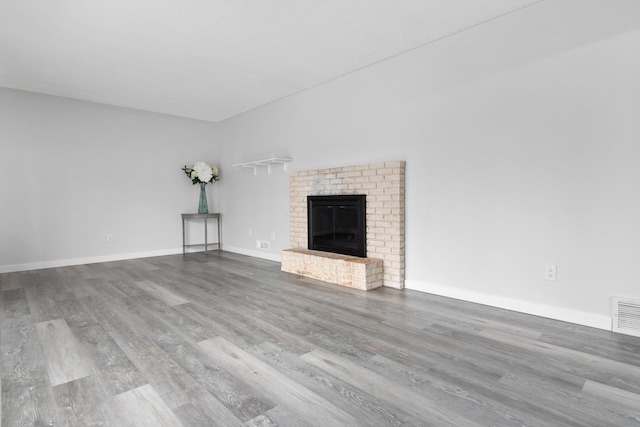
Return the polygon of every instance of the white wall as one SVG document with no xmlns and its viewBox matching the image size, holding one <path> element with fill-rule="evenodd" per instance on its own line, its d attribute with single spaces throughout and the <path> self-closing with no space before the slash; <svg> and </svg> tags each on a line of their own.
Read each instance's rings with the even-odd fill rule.
<svg viewBox="0 0 640 427">
<path fill-rule="evenodd" d="M 92 261 L 179 252 L 182 244 L 180 213 L 196 211 L 198 201 L 198 186 L 194 186 L 180 168 L 199 160 L 215 162 L 218 151 L 213 124 L 209 123 L 4 89 L 0 91 L 0 272 Z M 215 183 L 209 190 L 210 211 L 217 209 L 217 189 Z M 114 241 L 108 244 L 106 237 L 109 233 L 114 235 Z"/>
<path fill-rule="evenodd" d="M 595 326 L 609 328 L 611 295 L 640 298 L 640 200 L 638 186 L 640 179 L 640 55 L 640 2 L 567 1 L 542 3 L 515 14 L 408 53 L 221 123 L 221 161 L 228 165 L 276 154 L 293 156 L 292 169 L 299 170 L 391 160 L 407 160 L 407 287 Z M 249 170 L 229 170 L 220 199 L 226 215 L 226 246 L 254 253 L 255 240 L 276 233 L 270 257 L 288 246 L 288 176 L 279 171 L 254 177 Z M 552 283 L 543 279 L 544 265 L 558 265 L 558 280 Z M 246 234 L 251 227 L 255 237 Z"/>
</svg>

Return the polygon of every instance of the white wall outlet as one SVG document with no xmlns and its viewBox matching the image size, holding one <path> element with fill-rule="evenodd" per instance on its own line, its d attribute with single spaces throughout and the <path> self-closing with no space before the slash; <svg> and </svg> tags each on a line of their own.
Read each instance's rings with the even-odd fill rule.
<svg viewBox="0 0 640 427">
<path fill-rule="evenodd" d="M 265 250 L 269 250 L 270 245 L 269 242 L 265 241 L 257 240 L 256 243 L 256 247 L 259 249 Z"/>
<path fill-rule="evenodd" d="M 114 238 L 113 234 L 112 233 L 108 233 L 106 236 L 106 241 L 109 243 L 113 242 Z"/>
<path fill-rule="evenodd" d="M 558 280 L 557 279 L 557 267 L 554 265 L 546 265 L 545 268 L 545 280 L 554 281 Z"/>
<path fill-rule="evenodd" d="M 248 237 L 252 237 L 253 235 L 252 230 L 250 227 L 247 232 Z"/>
<path fill-rule="evenodd" d="M 272 232 L 271 235 L 271 240 L 274 241 L 276 240 L 276 236 L 275 232 Z"/>
</svg>

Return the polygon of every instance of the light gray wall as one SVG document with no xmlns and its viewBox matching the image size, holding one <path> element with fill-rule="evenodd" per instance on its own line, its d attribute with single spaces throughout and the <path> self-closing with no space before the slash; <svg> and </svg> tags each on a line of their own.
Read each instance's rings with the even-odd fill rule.
<svg viewBox="0 0 640 427">
<path fill-rule="evenodd" d="M 0 268 L 56 261 L 178 251 L 180 243 L 179 213 L 194 210 L 198 193 L 178 168 L 199 159 L 219 164 L 222 180 L 210 188 L 210 203 L 224 214 L 224 242 L 227 249 L 274 259 L 289 245 L 288 174 L 275 167 L 271 174 L 230 167 L 234 164 L 282 154 L 294 157 L 291 169 L 302 170 L 392 160 L 407 161 L 407 287 L 607 328 L 612 294 L 640 299 L 640 224 L 640 167 L 640 28 L 640 1 L 615 1 L 548 1 L 215 125 L 205 123 L 0 89 Z M 558 282 L 543 281 L 544 264 L 558 265 Z M 270 251 L 256 250 L 256 239 L 270 241 Z M 106 233 L 113 232 L 116 241 L 106 244 Z"/>
<path fill-rule="evenodd" d="M 616 9 L 606 2 L 544 2 L 518 14 L 500 19 L 223 122 L 218 128 L 224 141 L 220 159 L 226 165 L 263 158 L 270 153 L 293 156 L 292 169 L 301 170 L 391 160 L 406 160 L 407 287 L 418 289 L 601 327 L 609 327 L 611 295 L 640 298 L 640 224 L 640 167 L 640 59 L 639 2 L 616 2 Z M 288 247 L 288 175 L 276 170 L 270 175 L 235 169 L 227 172 L 221 203 L 229 213 L 226 223 L 226 246 L 255 254 L 255 240 L 276 233 L 270 256 Z M 545 264 L 557 264 L 557 282 L 544 281 Z"/>
<path fill-rule="evenodd" d="M 179 168 L 199 160 L 214 161 L 218 156 L 214 124 L 4 89 L 0 89 L 0 259 L 0 271 L 69 263 L 81 260 L 95 261 L 126 256 L 137 256 L 181 251 L 180 212 L 193 212 L 197 208 L 198 189 Z M 209 186 L 210 210 L 215 210 L 217 187 Z M 114 234 L 113 242 L 107 243 L 106 234 Z"/>
</svg>

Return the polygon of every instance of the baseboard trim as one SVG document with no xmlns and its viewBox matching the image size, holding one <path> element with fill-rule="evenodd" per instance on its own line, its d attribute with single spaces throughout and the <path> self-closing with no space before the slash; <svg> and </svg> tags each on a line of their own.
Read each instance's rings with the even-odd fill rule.
<svg viewBox="0 0 640 427">
<path fill-rule="evenodd" d="M 46 261 L 22 264 L 0 266 L 0 273 L 6 273 L 52 268 L 88 264 L 117 261 L 132 259 L 179 254 L 182 254 L 182 247 L 171 249 L 139 252 L 99 256 L 58 260 Z"/>
<path fill-rule="evenodd" d="M 253 250 L 225 245 L 223 247 L 223 251 L 231 252 L 239 254 L 268 260 L 278 262 L 282 262 L 282 258 L 280 253 L 276 254 L 268 252 L 263 251 Z"/>
<path fill-rule="evenodd" d="M 605 330 L 611 330 L 611 318 L 606 316 L 564 308 L 528 302 L 526 301 L 502 297 L 428 283 L 408 280 L 405 280 L 405 289 L 418 291 L 461 300 L 519 312 L 548 318 Z"/>
<path fill-rule="evenodd" d="M 90 257 L 77 258 L 57 260 L 20 264 L 0 266 L 0 273 L 7 273 L 69 266 L 126 260 L 159 256 L 181 254 L 183 250 L 181 247 L 171 249 L 118 254 Z M 281 254 L 266 253 L 262 251 L 250 250 L 225 245 L 222 250 L 273 261 L 281 262 Z"/>
</svg>

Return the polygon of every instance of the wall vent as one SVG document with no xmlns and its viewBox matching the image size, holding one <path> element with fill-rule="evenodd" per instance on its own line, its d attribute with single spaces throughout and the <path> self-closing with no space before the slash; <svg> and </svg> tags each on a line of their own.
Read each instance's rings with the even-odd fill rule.
<svg viewBox="0 0 640 427">
<path fill-rule="evenodd" d="M 640 337 L 640 301 L 617 297 L 612 297 L 612 311 L 613 315 L 612 322 L 612 331 L 629 335 Z"/>
</svg>

